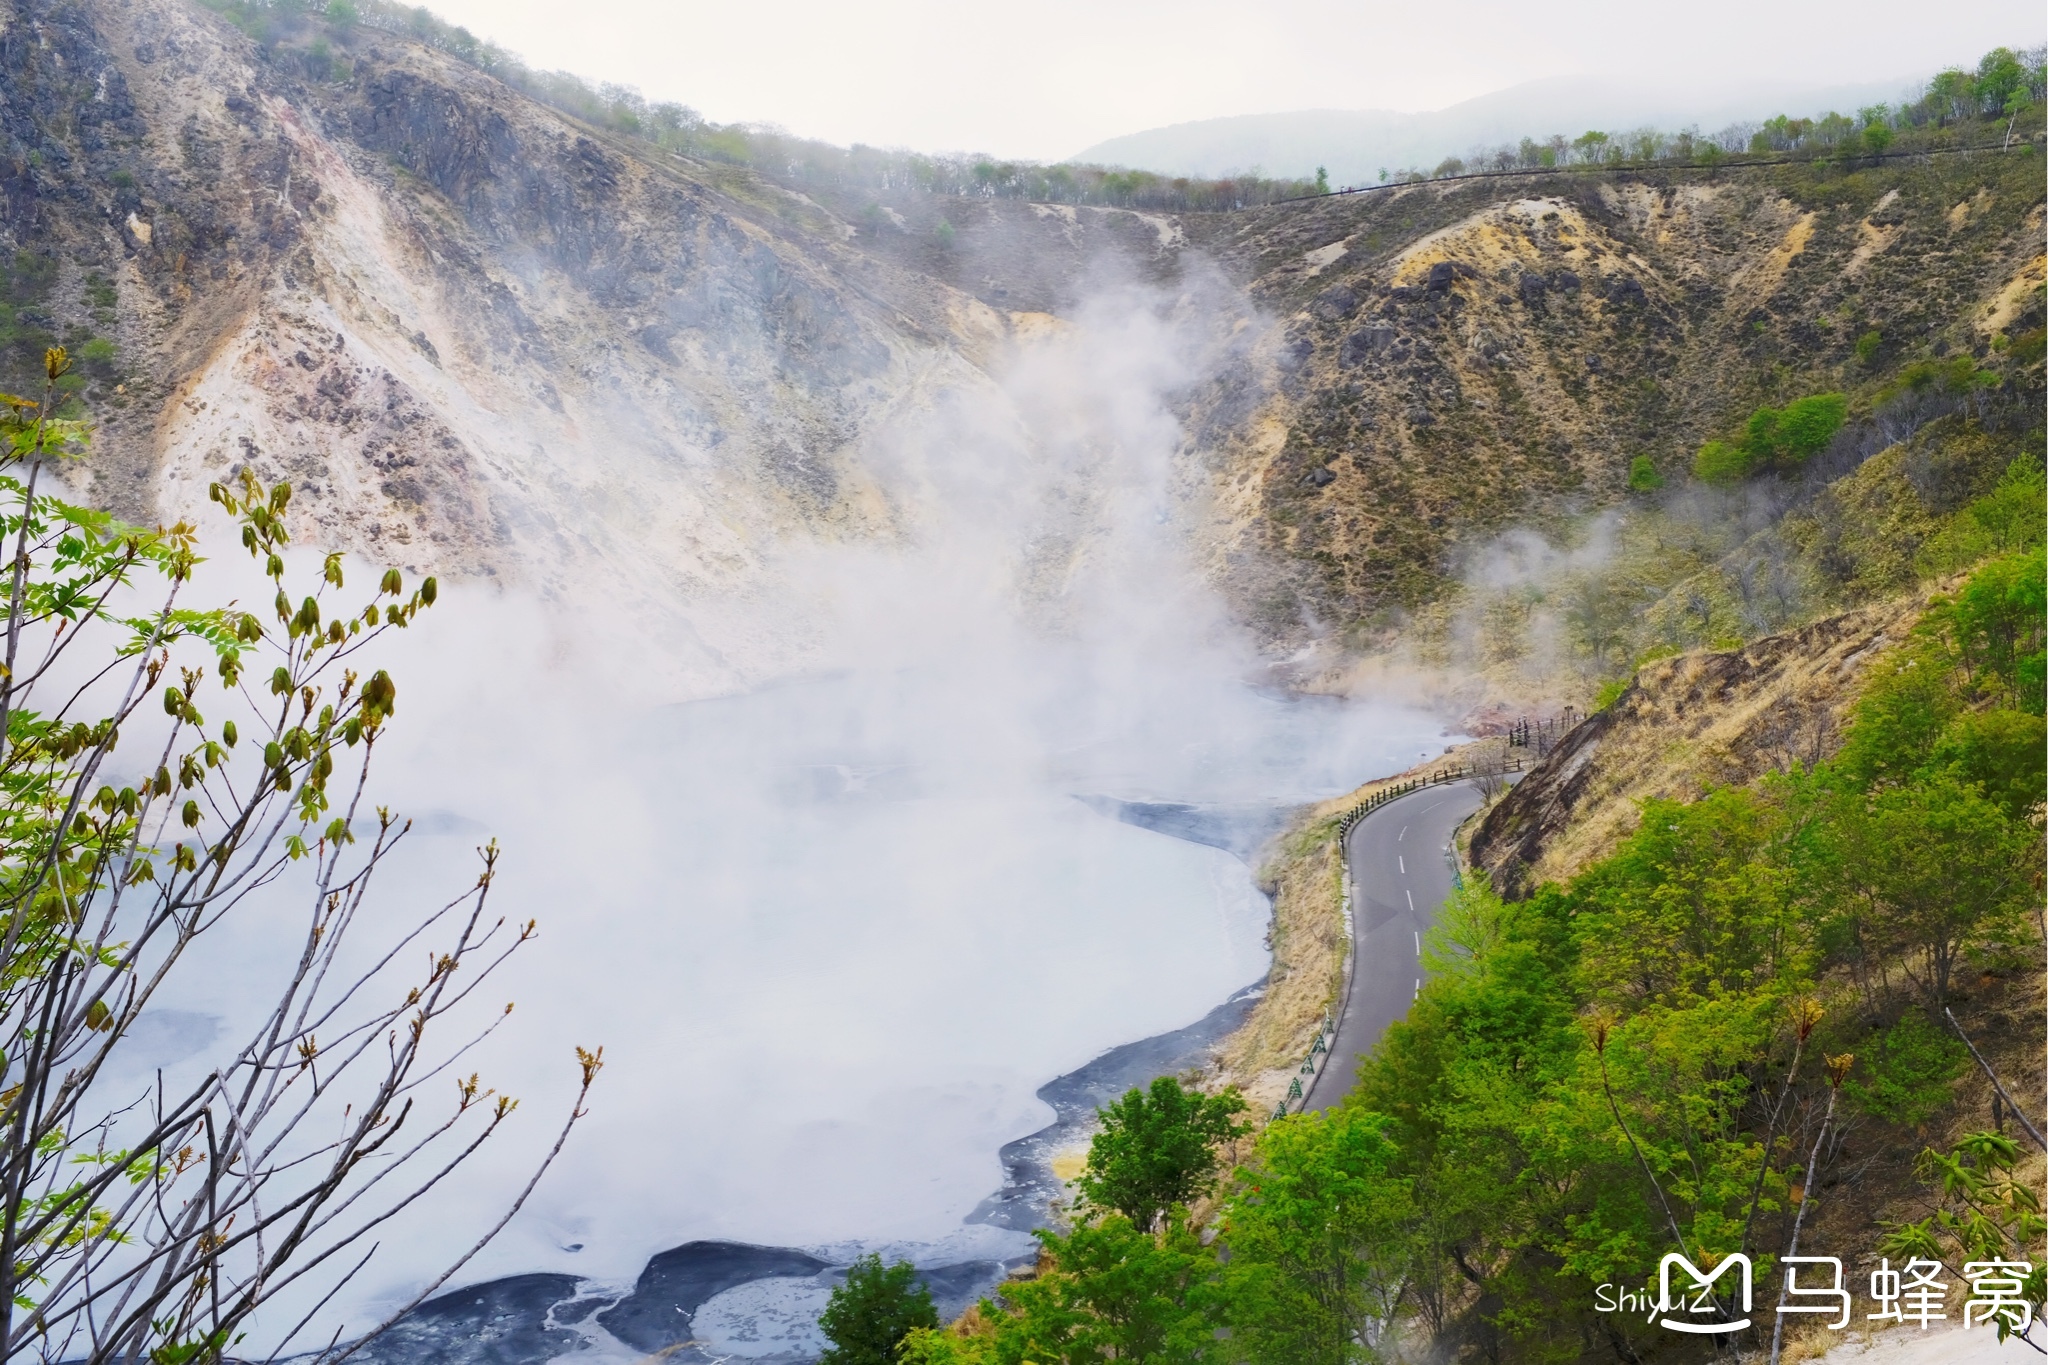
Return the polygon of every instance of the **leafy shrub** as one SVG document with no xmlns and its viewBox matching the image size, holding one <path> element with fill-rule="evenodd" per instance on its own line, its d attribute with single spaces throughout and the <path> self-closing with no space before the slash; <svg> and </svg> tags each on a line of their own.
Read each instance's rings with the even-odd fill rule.
<svg viewBox="0 0 2048 1365">
<path fill-rule="evenodd" d="M 1932 391 L 1961 395 L 1996 386 L 1999 378 L 1990 371 L 1979 370 L 1971 356 L 1964 354 L 1944 360 L 1922 360 L 1905 366 L 1895 381 L 1881 389 L 1877 398 L 1881 403 L 1907 392 L 1917 394 Z"/>
<path fill-rule="evenodd" d="M 1868 1114 L 1908 1126 L 1920 1125 L 1948 1103 L 1953 1084 L 1966 1063 L 1966 1051 L 1956 1039 L 1933 1025 L 1915 1009 L 1877 1036 L 1861 1054 L 1860 1077 L 1846 1081 L 1842 1092 L 1851 1103 Z"/>
<path fill-rule="evenodd" d="M 2044 616 L 2048 616 L 2048 569 L 2042 547 L 2029 552 L 2006 555 L 1985 564 L 1966 581 L 1951 600 L 1937 599 L 1928 612 L 1929 624 L 1945 629 L 1976 687 L 2036 715 L 2043 714 L 2043 680 L 2048 668 L 2048 652 L 2044 652 Z"/>
<path fill-rule="evenodd" d="M 1854 345 L 1854 351 L 1859 361 L 1867 366 L 1873 362 L 1883 340 L 1880 332 L 1872 330 L 1859 336 Z"/>
<path fill-rule="evenodd" d="M 1628 486 L 1631 492 L 1648 493 L 1662 487 L 1664 482 L 1654 463 L 1647 454 L 1639 454 L 1632 460 L 1629 473 Z"/>
<path fill-rule="evenodd" d="M 819 1359 L 821 1365 L 894 1365 L 898 1347 L 914 1329 L 933 1329 L 939 1324 L 930 1293 L 909 1262 L 898 1261 L 885 1268 L 877 1255 L 870 1254 L 853 1263 L 843 1284 L 835 1288 L 819 1321 L 820 1329 L 833 1344 Z"/>
<path fill-rule="evenodd" d="M 2002 806 L 2014 820 L 2023 820 L 2042 800 L 2044 784 L 2048 784 L 2048 725 L 2041 716 L 2013 710 L 1998 709 L 1982 712 L 1965 712 L 1954 719 L 1934 746 L 1930 761 L 1953 771 L 1960 779 L 1976 784 L 1989 799 Z"/>
<path fill-rule="evenodd" d="M 1799 399 L 1780 410 L 1761 408 L 1746 423 L 1744 440 L 1755 460 L 1767 458 L 1781 466 L 1800 464 L 1827 446 L 1846 419 L 1847 404 L 1843 394 L 1829 393 Z"/>
<path fill-rule="evenodd" d="M 1720 441 L 1709 441 L 1700 449 L 1693 463 L 1693 476 L 1700 481 L 1716 487 L 1732 487 L 1743 481 L 1752 470 L 1752 459 L 1743 447 Z"/>
<path fill-rule="evenodd" d="M 1734 442 L 1708 441 L 1695 457 L 1694 474 L 1700 481 L 1728 488 L 1765 469 L 1791 470 L 1827 446 L 1844 423 L 1847 412 L 1847 399 L 1837 392 L 1803 397 L 1779 409 L 1761 406 L 1747 420 L 1739 437 Z"/>
</svg>

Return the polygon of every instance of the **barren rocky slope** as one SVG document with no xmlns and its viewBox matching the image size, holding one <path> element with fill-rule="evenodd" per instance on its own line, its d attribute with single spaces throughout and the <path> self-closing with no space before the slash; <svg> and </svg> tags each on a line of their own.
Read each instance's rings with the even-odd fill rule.
<svg viewBox="0 0 2048 1365">
<path fill-rule="evenodd" d="M 982 368 L 1021 320 L 926 274 L 846 245 L 854 230 L 811 203 L 744 173 L 668 159 L 577 124 L 437 52 L 358 29 L 319 78 L 289 50 L 267 50 L 186 0 L 24 0 L 0 17 L 9 172 L 0 178 L 8 236 L 6 384 L 29 387 L 44 344 L 62 339 L 87 357 L 85 400 L 103 428 L 85 475 L 92 496 L 133 515 L 166 517 L 202 506 L 206 484 L 242 466 L 295 483 L 300 538 L 418 567 L 492 576 L 557 593 L 571 582 L 645 602 L 696 604 L 672 633 L 714 685 L 759 675 L 779 647 L 757 623 L 763 551 L 775 537 L 886 534 L 899 515 L 860 456 L 893 421 L 948 389 L 987 383 Z"/>
<path fill-rule="evenodd" d="M 1190 222 L 1197 243 L 1245 262 L 1259 300 L 1287 318 L 1275 395 L 1248 414 L 1225 400 L 1206 435 L 1227 508 L 1218 560 L 1285 562 L 1290 571 L 1246 596 L 1279 634 L 1297 603 L 1363 639 L 1438 591 L 1461 553 L 1508 525 L 1546 525 L 1623 497 L 1632 458 L 1647 453 L 1667 479 L 1681 477 L 1699 443 L 1736 425 L 1754 406 L 1824 389 L 1854 389 L 1908 357 L 1977 353 L 2036 301 L 2043 271 L 2039 157 L 2025 152 L 1829 168 L 1811 166 L 1447 182 Z M 1854 343 L 1874 331 L 1882 344 L 1864 360 Z"/>
<path fill-rule="evenodd" d="M 296 482 L 305 537 L 406 562 L 560 589 L 570 581 L 621 586 L 633 600 L 700 604 L 677 630 L 711 672 L 741 677 L 769 646 L 751 611 L 769 592 L 760 559 L 771 537 L 887 535 L 902 517 L 868 457 L 895 423 L 986 377 L 1008 339 L 1040 330 L 1111 275 L 1184 286 L 1199 259 L 1245 289 L 1265 315 L 1212 307 L 1211 328 L 1243 337 L 1233 359 L 1184 398 L 1190 425 L 1184 495 L 1206 514 L 1210 568 L 1273 641 L 1345 632 L 1354 644 L 1441 588 L 1461 551 L 1509 523 L 1543 523 L 1619 496 L 1629 458 L 1646 451 L 1667 471 L 1752 402 L 1858 379 L 1853 339 L 1880 330 L 1880 366 L 1901 355 L 1981 348 L 2040 280 L 2040 188 L 2032 156 L 1942 157 L 1856 169 L 1799 167 L 1466 181 L 1231 214 L 1173 216 L 920 194 L 803 196 L 737 167 L 685 160 L 580 124 L 435 51 L 361 29 L 335 34 L 334 58 L 254 42 L 188 0 L 18 0 L 4 7 L 6 316 L 0 361 L 16 384 L 47 341 L 92 342 L 86 399 L 105 427 L 90 469 L 94 496 L 141 517 L 191 509 L 208 481 L 242 464 Z"/>
</svg>

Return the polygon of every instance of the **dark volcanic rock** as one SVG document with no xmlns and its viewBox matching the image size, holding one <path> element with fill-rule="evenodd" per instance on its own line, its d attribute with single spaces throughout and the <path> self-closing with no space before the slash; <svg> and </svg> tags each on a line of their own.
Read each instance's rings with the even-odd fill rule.
<svg viewBox="0 0 2048 1365">
<path fill-rule="evenodd" d="M 1317 316 L 1329 321 L 1343 321 L 1357 311 L 1360 300 L 1356 290 L 1348 285 L 1340 284 L 1322 292 L 1311 305 L 1311 311 Z"/>
<path fill-rule="evenodd" d="M 1384 353 L 1392 347 L 1397 335 L 1393 327 L 1382 323 L 1374 323 L 1360 329 L 1347 336 L 1340 351 L 1340 364 L 1354 367 L 1362 363 L 1370 356 Z"/>
<path fill-rule="evenodd" d="M 1441 294 L 1450 290 L 1457 279 L 1471 279 L 1477 277 L 1477 271 L 1471 266 L 1463 262 L 1453 261 L 1441 261 L 1432 265 L 1427 279 L 1426 290 L 1432 294 Z"/>
<path fill-rule="evenodd" d="M 1007 1268 L 999 1261 L 973 1261 L 921 1270 L 918 1278 L 930 1290 L 941 1321 L 950 1321 L 966 1311 L 1007 1275 Z"/>
<path fill-rule="evenodd" d="M 399 1365 L 432 1360 L 437 1365 L 525 1365 L 554 1358 L 573 1348 L 579 1340 L 576 1332 L 548 1325 L 549 1313 L 554 1306 L 574 1298 L 579 1281 L 576 1276 L 557 1274 L 527 1274 L 469 1287 L 436 1297 L 419 1307 L 352 1358 L 368 1365 Z"/>
<path fill-rule="evenodd" d="M 1631 277 L 1622 276 L 1610 281 L 1606 292 L 1609 303 L 1619 306 L 1642 307 L 1647 305 L 1647 296 L 1640 282 Z"/>
<path fill-rule="evenodd" d="M 1284 828 L 1291 812 L 1288 807 L 1269 804 L 1193 804 L 1173 802 L 1127 801 L 1112 797 L 1090 795 L 1077 798 L 1101 815 L 1190 842 L 1223 849 L 1251 866 L 1266 843 Z"/>
<path fill-rule="evenodd" d="M 597 1322 L 626 1344 L 647 1352 L 660 1352 L 690 1339 L 693 1314 L 710 1298 L 736 1286 L 767 1277 L 808 1277 L 830 1268 L 828 1263 L 798 1251 L 727 1242 L 704 1241 L 690 1243 L 656 1255 L 642 1272 L 632 1293 L 598 1315 Z"/>
</svg>

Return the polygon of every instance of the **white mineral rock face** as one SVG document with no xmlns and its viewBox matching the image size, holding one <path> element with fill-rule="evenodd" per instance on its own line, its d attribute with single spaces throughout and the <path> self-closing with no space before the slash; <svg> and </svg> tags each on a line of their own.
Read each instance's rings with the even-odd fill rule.
<svg viewBox="0 0 2048 1365">
<path fill-rule="evenodd" d="M 601 138 L 431 51 L 366 39 L 345 85 L 285 80 L 225 27 L 170 0 L 88 7 L 164 165 L 157 214 L 184 214 L 169 234 L 130 214 L 127 292 L 145 301 L 127 348 L 153 351 L 155 422 L 114 421 L 105 436 L 146 481 L 138 491 L 110 477 L 101 495 L 208 524 L 207 485 L 247 467 L 266 480 L 291 479 L 299 540 L 409 567 L 626 608 L 672 647 L 672 681 L 681 696 L 730 690 L 803 662 L 770 559 L 792 545 L 890 539 L 904 530 L 903 495 L 872 468 L 873 451 L 956 392 L 990 387 L 985 369 L 1015 331 L 1010 318 L 949 287 L 868 261 L 855 271 L 841 226 L 809 201 L 738 174 L 741 199 L 706 186 L 702 167 Z"/>
</svg>

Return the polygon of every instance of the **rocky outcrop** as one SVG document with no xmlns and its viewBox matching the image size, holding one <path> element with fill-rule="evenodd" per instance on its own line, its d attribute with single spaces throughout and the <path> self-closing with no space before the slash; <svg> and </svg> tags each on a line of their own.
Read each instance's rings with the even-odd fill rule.
<svg viewBox="0 0 2048 1365">
<path fill-rule="evenodd" d="M 897 511 L 866 458 L 894 425 L 950 391 L 980 387 L 1017 320 L 943 278 L 851 241 L 854 229 L 814 202 L 737 168 L 700 165 L 579 123 L 438 52 L 363 28 L 320 30 L 333 55 L 315 63 L 305 45 L 262 45 L 187 0 L 19 0 L 0 34 L 0 130 L 13 150 L 0 161 L 0 287 L 13 329 L 0 329 L 0 389 L 32 389 L 45 344 L 100 345 L 82 396 L 101 425 L 93 457 L 77 474 L 85 495 L 145 521 L 189 513 L 207 525 L 206 486 L 243 468 L 292 483 L 299 540 L 421 570 L 486 577 L 551 594 L 603 595 L 662 620 L 695 651 L 698 688 L 738 686 L 786 664 L 756 618 L 773 581 L 763 559 L 778 542 L 895 534 Z M 1068 243 L 1039 265 L 1053 277 L 1125 241 L 1013 206 L 1013 232 Z M 1153 226 L 1131 221 L 1153 254 L 1161 245 Z"/>
<path fill-rule="evenodd" d="M 1210 432 L 1222 495 L 1211 560 L 1237 589 L 1244 612 L 1277 638 L 1300 640 L 1335 627 L 1359 638 L 1383 637 L 1455 578 L 1463 557 L 1509 527 L 1549 527 L 1625 496 L 1631 461 L 1645 454 L 1670 482 L 1682 479 L 1699 444 L 1730 429 L 1757 406 L 1812 392 L 1854 388 L 1876 372 L 1853 349 L 1871 331 L 1933 350 L 1986 352 L 1992 336 L 1982 321 L 2039 279 L 2042 196 L 2034 155 L 1946 159 L 1937 177 L 1898 164 L 1843 173 L 1658 171 L 1451 181 L 1189 219 L 1190 241 L 1238 263 L 1286 332 L 1286 361 L 1253 415 Z"/>
<path fill-rule="evenodd" d="M 1839 746 L 1842 724 L 1868 663 L 1905 638 L 1925 604 L 1917 597 L 1827 618 L 1803 628 L 1759 639 L 1739 650 L 1689 654 L 1645 665 L 1615 703 L 1568 731 L 1559 744 L 1486 814 L 1470 839 L 1470 857 L 1505 897 L 1524 897 L 1540 882 L 1565 880 L 1611 851 L 1637 824 L 1642 802 L 1654 798 L 1693 800 L 1709 788 L 1747 784 L 1767 774 L 1826 760 Z"/>
</svg>

